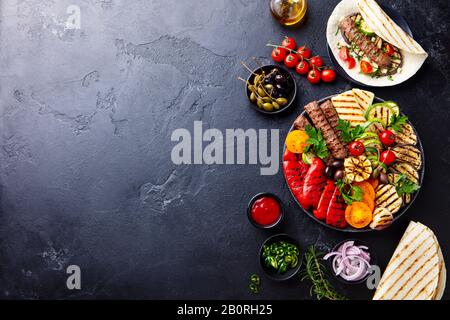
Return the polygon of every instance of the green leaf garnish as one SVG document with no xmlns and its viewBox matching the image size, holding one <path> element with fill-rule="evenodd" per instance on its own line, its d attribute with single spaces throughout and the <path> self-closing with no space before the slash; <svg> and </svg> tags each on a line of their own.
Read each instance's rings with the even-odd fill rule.
<svg viewBox="0 0 450 320">
<path fill-rule="evenodd" d="M 338 187 L 342 197 L 347 205 L 351 205 L 354 202 L 358 202 L 362 200 L 363 196 L 363 192 L 361 188 L 357 186 L 354 186 L 345 182 L 342 180 L 337 180 L 334 184 Z"/>
<path fill-rule="evenodd" d="M 420 189 L 420 186 L 416 184 L 410 180 L 403 174 L 401 174 L 396 180 L 394 184 L 395 184 L 396 189 L 397 193 L 400 197 L 404 194 L 410 194 L 415 192 Z"/>
<path fill-rule="evenodd" d="M 388 126 L 398 133 L 400 132 L 401 134 L 402 130 L 402 126 L 407 123 L 408 117 L 403 115 L 402 115 L 393 114 L 390 119 L 390 126 Z"/>
<path fill-rule="evenodd" d="M 304 131 L 308 134 L 309 138 L 308 143 L 309 145 L 305 148 L 304 149 L 304 153 L 311 151 L 318 157 L 322 159 L 326 158 L 329 154 L 325 139 L 324 139 L 320 130 L 318 129 L 313 128 L 311 125 L 307 125 Z"/>
</svg>

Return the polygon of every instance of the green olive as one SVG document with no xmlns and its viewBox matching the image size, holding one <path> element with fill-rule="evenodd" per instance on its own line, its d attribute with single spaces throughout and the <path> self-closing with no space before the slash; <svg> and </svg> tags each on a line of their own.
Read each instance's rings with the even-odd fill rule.
<svg viewBox="0 0 450 320">
<path fill-rule="evenodd" d="M 263 108 L 263 104 L 264 104 L 263 100 L 260 98 L 258 98 L 257 101 L 257 105 L 259 108 Z"/>
<path fill-rule="evenodd" d="M 273 101 L 272 104 L 275 109 L 278 110 L 280 109 L 280 105 L 275 101 Z"/>
<path fill-rule="evenodd" d="M 272 103 L 272 99 L 269 97 L 263 97 L 262 100 L 263 98 L 263 102 L 268 103 Z"/>
<path fill-rule="evenodd" d="M 248 90 L 252 92 L 255 92 L 256 91 L 256 87 L 253 85 L 248 85 Z"/>
<path fill-rule="evenodd" d="M 280 97 L 282 98 L 277 98 L 276 101 L 280 106 L 283 106 L 287 105 L 288 101 L 286 98 Z"/>
<path fill-rule="evenodd" d="M 268 91 L 269 91 L 273 90 L 273 85 L 271 84 L 267 84 L 263 87 Z"/>
<path fill-rule="evenodd" d="M 253 92 L 252 91 L 249 97 L 250 101 L 252 102 L 256 102 L 257 99 L 255 93 Z"/>
<path fill-rule="evenodd" d="M 263 109 L 266 111 L 273 111 L 274 108 L 272 103 L 264 103 L 263 105 Z"/>
<path fill-rule="evenodd" d="M 262 89 L 264 88 L 258 87 L 257 91 L 258 95 L 262 96 L 260 97 L 265 97 L 267 96 L 264 90 Z"/>
<path fill-rule="evenodd" d="M 254 78 L 253 83 L 256 87 L 261 81 L 261 77 L 260 75 L 256 75 Z"/>
</svg>

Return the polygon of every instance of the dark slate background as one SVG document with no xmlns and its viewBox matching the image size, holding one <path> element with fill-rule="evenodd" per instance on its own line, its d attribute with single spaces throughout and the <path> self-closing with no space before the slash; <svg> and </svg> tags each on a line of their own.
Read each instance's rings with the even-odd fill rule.
<svg viewBox="0 0 450 320">
<path fill-rule="evenodd" d="M 279 116 L 264 116 L 249 108 L 237 75 L 248 76 L 238 61 L 251 63 L 251 56 L 268 57 L 271 51 L 264 45 L 269 41 L 277 42 L 285 35 L 293 35 L 298 42 L 308 44 L 316 54 L 326 55 L 325 23 L 337 1 L 310 1 L 307 23 L 297 30 L 285 30 L 272 20 L 266 1 L 254 0 L 137 1 L 101 0 L 8 0 L 0 2 L 0 298 L 224 298 L 309 299 L 309 284 L 294 280 L 288 283 L 274 283 L 264 277 L 260 295 L 254 297 L 247 288 L 249 274 L 260 271 L 257 256 L 262 241 L 274 232 L 284 231 L 296 237 L 304 247 L 312 243 L 327 248 L 352 235 L 327 230 L 303 214 L 292 199 L 281 172 L 274 176 L 260 176 L 258 165 L 207 165 L 174 166 L 170 159 L 172 130 L 183 127 L 192 130 L 194 120 L 202 120 L 207 128 L 279 128 L 282 141 L 293 120 L 308 102 L 352 87 L 341 78 L 332 85 L 312 86 L 298 76 L 298 100 L 293 112 Z M 389 2 L 408 20 L 416 38 L 430 55 L 422 69 L 413 79 L 397 87 L 374 90 L 379 97 L 397 101 L 419 131 L 425 149 L 427 165 L 424 185 L 416 202 L 406 215 L 387 231 L 356 235 L 370 244 L 384 269 L 410 219 L 420 221 L 434 230 L 449 262 L 449 188 L 450 142 L 449 115 L 449 9 L 447 0 L 404 1 Z M 244 210 L 251 196 L 262 191 L 273 191 L 282 198 L 287 218 L 278 230 L 265 232 L 257 230 L 248 223 Z M 69 291 L 65 286 L 66 266 L 78 264 L 82 271 L 82 291 Z M 65 30 L 66 9 L 72 3 L 81 7 L 81 30 Z M 373 294 L 363 287 L 335 284 L 339 290 L 354 299 L 368 299 Z"/>
</svg>

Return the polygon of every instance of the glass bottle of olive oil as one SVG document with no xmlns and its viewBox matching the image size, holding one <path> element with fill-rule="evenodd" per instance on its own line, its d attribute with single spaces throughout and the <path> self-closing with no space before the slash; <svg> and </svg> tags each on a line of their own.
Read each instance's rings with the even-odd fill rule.
<svg viewBox="0 0 450 320">
<path fill-rule="evenodd" d="M 296 26 L 302 23 L 306 16 L 307 8 L 307 0 L 270 0 L 270 9 L 274 18 L 284 26 Z"/>
</svg>

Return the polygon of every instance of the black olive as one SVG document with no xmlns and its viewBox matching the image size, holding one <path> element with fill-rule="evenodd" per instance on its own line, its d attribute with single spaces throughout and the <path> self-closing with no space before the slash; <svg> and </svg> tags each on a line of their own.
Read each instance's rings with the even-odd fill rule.
<svg viewBox="0 0 450 320">
<path fill-rule="evenodd" d="M 275 77 L 275 81 L 277 84 L 284 85 L 286 82 L 286 77 L 281 74 L 277 74 Z"/>
<path fill-rule="evenodd" d="M 336 160 L 332 162 L 331 165 L 332 167 L 337 168 L 342 168 L 344 166 L 344 162 L 341 160 Z"/>
<path fill-rule="evenodd" d="M 325 170 L 325 175 L 327 178 L 332 179 L 335 173 L 335 169 L 333 167 L 329 166 L 327 166 Z"/>
<path fill-rule="evenodd" d="M 334 179 L 336 180 L 340 180 L 344 178 L 345 177 L 345 173 L 344 170 L 340 169 L 338 171 L 337 169 L 334 175 Z"/>
<path fill-rule="evenodd" d="M 389 184 L 389 180 L 387 175 L 383 172 L 380 172 L 379 176 L 379 180 L 381 184 Z"/>
<path fill-rule="evenodd" d="M 276 84 L 275 87 L 276 88 L 278 92 L 283 93 L 285 94 L 286 92 L 286 88 L 283 86 L 279 84 Z"/>
</svg>

